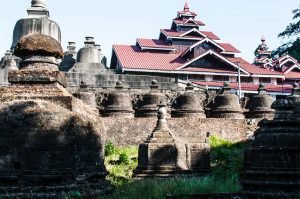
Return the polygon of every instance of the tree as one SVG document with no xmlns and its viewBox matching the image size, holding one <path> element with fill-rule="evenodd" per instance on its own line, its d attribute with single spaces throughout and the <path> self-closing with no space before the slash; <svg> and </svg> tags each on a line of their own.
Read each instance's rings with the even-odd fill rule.
<svg viewBox="0 0 300 199">
<path fill-rule="evenodd" d="M 284 31 L 279 34 L 278 37 L 283 38 L 289 38 L 292 39 L 288 42 L 277 48 L 272 54 L 273 57 L 281 56 L 285 54 L 288 54 L 292 56 L 298 60 L 300 60 L 300 36 L 299 38 L 300 30 L 300 7 L 292 11 L 294 15 L 293 18 L 293 19 L 295 22 L 289 24 Z M 294 39 L 292 38 L 297 37 Z"/>
</svg>

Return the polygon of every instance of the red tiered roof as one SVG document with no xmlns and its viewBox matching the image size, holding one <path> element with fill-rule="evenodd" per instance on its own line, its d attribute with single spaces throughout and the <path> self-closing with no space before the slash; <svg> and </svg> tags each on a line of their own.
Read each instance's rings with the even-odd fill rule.
<svg viewBox="0 0 300 199">
<path fill-rule="evenodd" d="M 141 69 L 164 71 L 172 71 L 177 73 L 190 71 L 189 72 L 215 73 L 232 74 L 237 74 L 237 71 L 231 70 L 226 68 L 204 67 L 190 67 L 187 63 L 192 61 L 187 60 L 181 57 L 179 53 L 174 53 L 168 54 L 156 52 L 148 52 L 142 51 L 139 47 L 135 46 L 121 45 L 114 45 L 113 48 L 116 54 L 123 69 L 127 70 L 130 69 Z M 254 74 L 263 75 L 271 75 L 281 77 L 281 73 L 268 70 L 256 67 L 252 65 L 244 60 L 240 58 L 227 58 L 228 61 L 234 64 L 239 62 L 242 70 L 250 73 L 257 72 Z M 196 58 L 192 60 L 198 60 Z M 185 65 L 186 63 L 186 67 L 182 67 Z"/>
<path fill-rule="evenodd" d="M 285 73 L 285 78 L 288 79 L 300 79 L 300 72 L 291 71 L 289 72 L 286 74 Z"/>
<path fill-rule="evenodd" d="M 257 67 L 239 57 L 232 57 L 224 54 L 228 53 L 232 54 L 241 52 L 239 50 L 229 43 L 219 42 L 220 38 L 212 32 L 199 30 L 193 26 L 184 28 L 184 30 L 190 29 L 186 31 L 176 31 L 179 30 L 183 30 L 178 24 L 188 24 L 200 26 L 205 24 L 194 19 L 195 13 L 189 11 L 188 3 L 186 4 L 184 10 L 179 12 L 177 18 L 173 20 L 172 29 L 161 29 L 161 34 L 165 35 L 168 39 L 168 41 L 153 39 L 137 39 L 137 46 L 121 45 L 114 45 L 113 48 L 114 58 L 118 59 L 120 67 L 124 71 L 132 71 L 165 73 L 188 74 L 203 74 L 237 76 L 238 62 L 240 67 L 242 76 L 265 77 L 284 78 L 284 75 L 280 72 Z M 256 90 L 258 85 L 250 84 L 243 84 L 243 87 L 249 89 Z M 212 45 L 203 45 L 202 42 L 211 42 L 219 49 L 215 51 L 215 48 L 207 49 Z M 201 45 L 202 48 L 198 48 L 192 52 L 191 47 L 195 45 Z M 204 82 L 210 84 L 217 84 L 222 87 L 223 82 Z M 189 55 L 183 56 L 180 52 L 184 51 L 186 47 L 189 49 L 184 52 Z M 278 86 L 269 86 L 268 89 L 278 89 Z M 289 72 L 290 76 L 295 76 L 299 73 Z M 207 64 L 200 59 L 202 59 L 215 64 Z M 182 41 L 172 45 L 173 41 Z M 194 66 L 193 63 L 199 63 L 199 65 Z M 214 59 L 214 61 L 210 61 L 210 59 Z M 116 64 L 116 61 L 111 62 Z"/>
<path fill-rule="evenodd" d="M 267 91 L 272 92 L 277 92 L 290 93 L 292 90 L 293 86 L 289 84 L 282 85 L 278 85 L 266 84 L 265 87 Z M 224 83 L 225 82 L 210 82 L 200 81 L 196 81 L 192 83 L 202 86 L 217 87 L 223 87 Z M 253 91 L 257 91 L 259 86 L 258 84 L 248 83 L 241 83 L 241 88 L 242 90 Z M 229 83 L 230 88 L 238 90 L 238 83 Z"/>
<path fill-rule="evenodd" d="M 257 67 L 251 64 L 242 58 L 238 57 L 234 58 L 226 58 L 230 61 L 236 64 L 238 64 L 239 63 L 241 68 L 242 68 L 251 74 L 256 75 L 271 75 L 282 76 L 282 73 L 275 71 L 269 70 L 262 68 Z"/>
<path fill-rule="evenodd" d="M 166 49 L 175 50 L 175 47 L 162 40 L 152 39 L 147 39 L 139 38 L 138 37 L 137 42 L 143 49 L 143 47 L 145 48 L 149 48 Z"/>
<path fill-rule="evenodd" d="M 220 38 L 212 32 L 208 31 L 199 31 L 208 37 L 209 38 L 213 40 L 220 40 Z"/>
<path fill-rule="evenodd" d="M 226 52 L 241 53 L 239 50 L 232 45 L 228 43 L 217 43 L 222 47 L 222 49 L 223 47 Z"/>
<path fill-rule="evenodd" d="M 175 19 L 173 20 L 175 24 L 180 25 L 192 25 L 205 26 L 205 24 L 201 21 L 197 20 L 189 21 L 189 19 L 182 19 L 184 20 L 180 19 Z M 194 22 L 196 23 L 193 23 Z"/>
<path fill-rule="evenodd" d="M 135 46 L 125 45 L 113 45 L 113 49 L 115 52 L 121 64 L 122 68 L 127 69 L 136 69 L 159 70 L 170 71 L 174 70 L 183 64 L 185 61 L 184 59 L 180 58 L 178 54 L 153 53 L 145 52 L 141 51 L 139 47 Z"/>
<path fill-rule="evenodd" d="M 169 37 L 177 37 L 179 38 L 185 33 L 189 31 L 184 32 L 180 32 L 175 30 L 167 29 L 161 29 L 161 32 L 165 35 Z M 220 38 L 212 32 L 206 31 L 198 31 L 207 37 L 213 40 L 220 40 Z M 203 38 L 199 35 L 200 36 L 190 36 L 186 35 L 188 36 L 184 36 L 181 38 L 196 38 L 200 39 Z"/>
</svg>

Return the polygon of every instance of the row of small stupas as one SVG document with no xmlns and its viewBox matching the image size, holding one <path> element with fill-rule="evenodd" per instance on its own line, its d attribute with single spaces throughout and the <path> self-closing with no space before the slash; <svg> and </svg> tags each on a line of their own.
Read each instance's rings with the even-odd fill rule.
<svg viewBox="0 0 300 199">
<path fill-rule="evenodd" d="M 237 55 L 241 52 L 229 43 L 222 42 L 219 37 L 212 32 L 207 31 L 203 31 L 204 23 L 196 19 L 197 14 L 190 10 L 188 3 L 186 3 L 182 11 L 178 11 L 177 16 L 172 22 L 171 29 L 161 29 L 159 39 L 150 39 L 138 38 L 135 45 L 114 45 L 111 63 L 111 68 L 119 72 L 133 74 L 147 74 L 176 77 L 180 80 L 189 81 L 202 86 L 207 86 L 212 89 L 222 87 L 225 81 L 230 82 L 231 88 L 238 88 L 238 69 L 240 65 L 241 83 L 241 88 L 243 92 L 250 93 L 257 90 L 259 83 L 264 83 L 269 92 L 278 93 L 287 93 L 291 91 L 292 86 L 284 83 L 288 83 L 300 81 L 300 65 L 296 60 L 289 56 L 280 57 L 276 60 L 271 60 L 271 54 L 267 49 L 264 38 L 257 51 L 257 56 L 253 65 Z"/>
</svg>

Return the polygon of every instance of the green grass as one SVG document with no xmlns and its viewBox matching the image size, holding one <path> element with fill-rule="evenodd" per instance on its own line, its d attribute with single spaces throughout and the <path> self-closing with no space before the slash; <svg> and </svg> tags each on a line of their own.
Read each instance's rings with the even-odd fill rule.
<svg viewBox="0 0 300 199">
<path fill-rule="evenodd" d="M 106 145 L 106 166 L 110 174 L 107 179 L 117 186 L 117 190 L 111 195 L 104 197 L 106 199 L 159 199 L 163 198 L 168 194 L 180 195 L 183 194 L 212 193 L 229 192 L 238 192 L 241 188 L 238 179 L 239 173 L 242 168 L 243 157 L 244 151 L 247 145 L 244 143 L 235 143 L 215 137 L 211 137 L 210 141 L 211 147 L 211 173 L 204 177 L 194 178 L 176 178 L 161 180 L 150 179 L 146 180 L 139 180 L 135 181 L 131 178 L 133 171 L 137 166 L 137 161 L 138 149 L 136 146 L 120 147 L 116 147 L 110 143 Z"/>
<path fill-rule="evenodd" d="M 106 197 L 106 199 L 160 199 L 164 198 L 168 194 L 172 194 L 176 195 L 187 194 L 211 193 L 218 192 L 235 192 L 240 190 L 237 176 L 231 176 L 221 181 L 217 178 L 213 176 L 208 176 L 200 178 L 176 178 L 161 180 L 146 180 L 136 181 L 130 182 L 121 187 L 115 192 L 111 195 Z"/>
<path fill-rule="evenodd" d="M 211 155 L 211 161 L 212 175 L 225 178 L 228 176 L 235 175 L 239 174 L 243 168 L 243 166 L 244 152 L 247 146 L 247 143 L 243 142 L 239 142 L 237 143 L 222 139 L 218 138 L 219 137 L 212 136 L 210 139 L 211 152 L 210 157 Z"/>
</svg>

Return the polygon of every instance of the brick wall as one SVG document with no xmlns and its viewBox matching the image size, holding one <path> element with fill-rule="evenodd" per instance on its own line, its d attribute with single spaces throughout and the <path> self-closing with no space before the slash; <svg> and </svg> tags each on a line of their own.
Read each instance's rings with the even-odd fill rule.
<svg viewBox="0 0 300 199">
<path fill-rule="evenodd" d="M 212 135 L 216 135 L 222 138 L 227 139 L 234 141 L 239 141 L 244 140 L 254 132 L 257 127 L 257 121 L 240 120 L 226 119 L 217 119 L 211 118 L 207 119 L 185 118 L 173 118 L 168 120 L 168 124 L 171 130 L 176 136 L 193 141 L 194 140 L 200 141 L 205 139 L 208 131 Z M 118 145 L 137 145 L 143 142 L 147 137 L 152 132 L 156 125 L 156 118 L 136 118 L 130 119 L 108 118 L 103 118 L 103 120 L 107 130 L 107 141 L 110 141 Z"/>
</svg>

